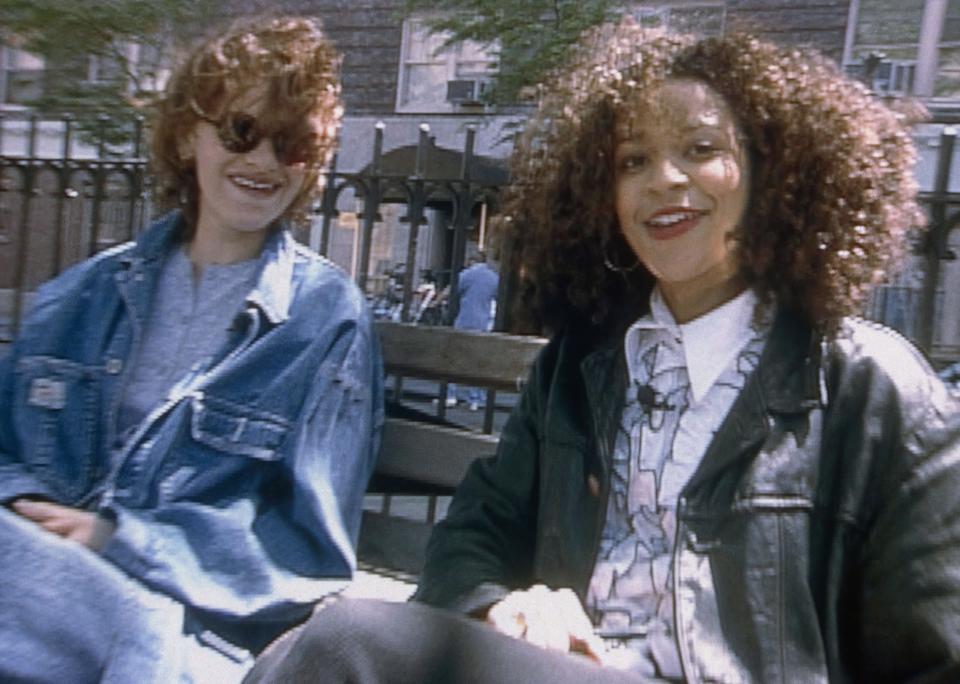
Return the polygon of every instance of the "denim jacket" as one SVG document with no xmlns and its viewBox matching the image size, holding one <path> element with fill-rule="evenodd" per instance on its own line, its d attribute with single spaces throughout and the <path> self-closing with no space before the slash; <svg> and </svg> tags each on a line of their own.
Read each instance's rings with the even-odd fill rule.
<svg viewBox="0 0 960 684">
<path fill-rule="evenodd" d="M 155 282 L 165 254 L 175 246 L 181 216 L 176 211 L 158 220 L 140 238 L 83 262 L 42 287 L 10 353 L 0 363 L 0 502 L 31 495 L 97 511 L 118 525 L 101 555 L 144 584 L 185 604 L 193 618 L 221 633 L 250 635 L 252 628 L 260 643 L 304 615 L 310 604 L 342 586 L 352 574 L 364 492 L 375 461 L 383 418 L 383 380 L 379 351 L 362 295 L 339 268 L 297 244 L 285 229 L 271 233 L 262 251 L 259 278 L 231 327 L 227 345 L 206 367 L 195 367 L 141 423 L 133 436 L 120 445 L 115 425 L 121 393 L 145 325 Z"/>
</svg>

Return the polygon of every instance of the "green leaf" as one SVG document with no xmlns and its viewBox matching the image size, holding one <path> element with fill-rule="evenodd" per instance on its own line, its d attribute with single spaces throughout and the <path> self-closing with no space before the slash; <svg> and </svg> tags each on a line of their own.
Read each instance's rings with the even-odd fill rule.
<svg viewBox="0 0 960 684">
<path fill-rule="evenodd" d="M 615 17 L 623 3 L 606 0 L 406 0 L 404 10 L 405 16 L 423 18 L 432 31 L 449 33 L 445 46 L 468 40 L 487 45 L 497 40 L 500 49 L 499 70 L 487 97 L 493 101 L 504 103 L 515 103 L 521 101 L 523 89 L 541 82 L 553 70 L 561 65 L 572 46 L 584 31 Z"/>
<path fill-rule="evenodd" d="M 191 31 L 203 31 L 222 10 L 214 0 L 8 0 L 0 0 L 0 42 L 42 56 L 46 61 L 42 96 L 30 103 L 42 114 L 76 114 L 79 136 L 97 144 L 105 135 L 108 144 L 120 146 L 130 142 L 139 105 L 149 97 L 141 84 L 151 81 L 172 62 L 174 52 L 192 38 Z M 90 57 L 95 57 L 101 67 L 101 77 L 92 82 L 88 80 Z M 150 59 L 132 60 L 128 44 L 139 44 L 141 53 L 150 51 Z"/>
</svg>

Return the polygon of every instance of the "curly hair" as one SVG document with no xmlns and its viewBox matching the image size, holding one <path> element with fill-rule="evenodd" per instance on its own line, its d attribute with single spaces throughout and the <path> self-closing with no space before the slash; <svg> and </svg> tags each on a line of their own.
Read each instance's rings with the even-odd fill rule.
<svg viewBox="0 0 960 684">
<path fill-rule="evenodd" d="M 654 105 L 659 85 L 669 78 L 692 78 L 706 83 L 724 98 L 744 133 L 750 157 L 752 182 L 746 215 L 731 236 L 742 279 L 757 292 L 761 302 L 794 308 L 819 330 L 834 331 L 842 317 L 859 312 L 865 296 L 903 254 L 907 230 L 923 223 L 912 172 L 916 153 L 906 124 L 859 83 L 845 77 L 831 60 L 813 51 L 778 46 L 744 33 L 701 39 L 652 33 L 629 20 L 586 33 L 568 65 L 541 89 L 541 103 L 518 144 L 512 160 L 513 183 L 506 196 L 503 234 L 511 266 L 518 270 L 517 329 L 554 331 L 571 326 L 588 326 L 599 332 L 628 324 L 647 309 L 654 277 L 642 266 L 630 272 L 613 272 L 605 262 L 629 263 L 635 259 L 618 226 L 614 205 L 614 156 L 616 123 L 630 113 Z"/>
<path fill-rule="evenodd" d="M 193 232 L 197 218 L 199 191 L 193 159 L 181 156 L 182 141 L 187 139 L 199 121 L 219 119 L 234 101 L 252 88 L 266 86 L 266 101 L 259 122 L 266 130 L 290 132 L 306 149 L 301 155 L 310 160 L 303 186 L 285 213 L 286 218 L 302 219 L 308 201 L 322 189 L 322 171 L 333 152 L 342 118 L 339 75 L 340 57 L 324 35 L 318 21 L 303 17 L 246 18 L 198 44 L 175 69 L 163 94 L 153 108 L 151 144 L 155 179 L 155 200 L 161 208 L 181 207 L 187 220 L 187 231 Z"/>
</svg>

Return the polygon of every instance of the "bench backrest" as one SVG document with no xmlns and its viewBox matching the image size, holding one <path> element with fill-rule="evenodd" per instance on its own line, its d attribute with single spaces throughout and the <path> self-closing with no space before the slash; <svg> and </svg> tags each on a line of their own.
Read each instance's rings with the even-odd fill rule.
<svg viewBox="0 0 960 684">
<path fill-rule="evenodd" d="M 519 391 L 535 358 L 546 342 L 543 338 L 471 331 L 381 321 L 376 323 L 388 378 L 392 377 L 395 401 L 402 386 L 402 378 L 420 378 L 444 383 L 456 382 L 493 390 Z M 387 415 L 379 460 L 370 491 L 387 495 L 410 494 L 432 497 L 452 493 L 475 458 L 494 454 L 498 437 L 491 433 L 493 402 L 488 400 L 484 432 L 445 424 L 443 401 L 437 403 L 439 415 L 422 420 Z M 389 498 L 381 512 L 365 511 L 359 547 L 360 561 L 380 567 L 418 575 L 422 566 L 424 549 L 433 523 L 435 499 L 431 499 L 427 520 L 417 521 L 389 516 Z"/>
</svg>

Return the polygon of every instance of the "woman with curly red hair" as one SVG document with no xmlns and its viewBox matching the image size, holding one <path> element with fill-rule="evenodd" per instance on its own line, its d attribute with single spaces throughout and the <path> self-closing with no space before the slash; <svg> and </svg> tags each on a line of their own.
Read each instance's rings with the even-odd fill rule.
<svg viewBox="0 0 960 684">
<path fill-rule="evenodd" d="M 316 22 L 294 16 L 244 21 L 200 44 L 175 71 L 155 111 L 153 145 L 159 203 L 171 208 L 132 242 L 96 256 L 43 286 L 0 372 L 0 555 L 0 680 L 39 682 L 238 682 L 265 643 L 308 615 L 316 601 L 345 585 L 353 572 L 363 492 L 376 456 L 382 413 L 382 370 L 363 296 L 340 269 L 295 243 L 286 226 L 320 188 L 320 174 L 333 150 L 341 116 L 337 56 Z"/>
<path fill-rule="evenodd" d="M 905 124 L 823 56 L 738 35 L 700 40 L 651 35 L 632 22 L 593 32 L 546 91 L 514 159 L 514 182 L 506 203 L 508 233 L 521 279 L 520 313 L 526 325 L 554 336 L 537 361 L 492 459 L 475 462 L 431 539 L 415 600 L 486 621 L 487 628 L 417 606 L 399 631 L 409 639 L 443 636 L 446 647 L 417 648 L 388 664 L 428 662 L 435 681 L 624 681 L 627 672 L 641 681 L 737 682 L 958 680 L 960 669 L 960 411 L 919 352 L 894 332 L 856 317 L 864 298 L 901 255 L 907 231 L 921 222 L 912 175 L 914 150 Z M 300 633 L 317 650 L 325 629 L 380 645 L 392 643 L 357 617 L 370 608 L 347 605 L 349 630 L 323 611 Z M 309 649 L 289 646 L 286 673 L 306 672 Z M 346 682 L 358 672 L 380 672 L 360 658 L 338 657 Z M 606 666 L 591 670 L 565 653 L 577 653 Z M 464 662 L 485 668 L 471 680 Z M 394 681 L 373 673 L 359 681 Z"/>
</svg>

